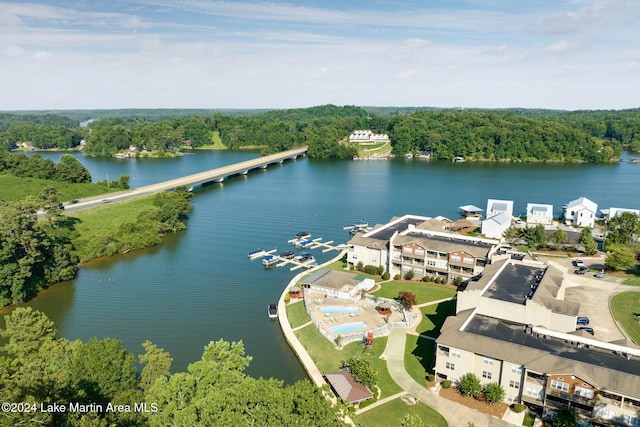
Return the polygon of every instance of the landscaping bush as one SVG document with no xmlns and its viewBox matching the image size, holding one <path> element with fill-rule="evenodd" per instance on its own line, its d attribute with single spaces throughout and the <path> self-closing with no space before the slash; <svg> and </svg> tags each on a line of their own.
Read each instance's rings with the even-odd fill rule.
<svg viewBox="0 0 640 427">
<path fill-rule="evenodd" d="M 362 261 L 359 261 L 356 266 L 356 268 L 358 271 L 362 271 L 364 265 Z"/>
<path fill-rule="evenodd" d="M 503 401 L 506 394 L 504 388 L 500 384 L 496 382 L 492 382 L 492 383 L 485 385 L 483 389 L 484 395 L 487 401 L 491 404 L 499 403 Z"/>
<path fill-rule="evenodd" d="M 384 280 L 388 280 L 390 279 L 390 275 L 389 272 L 384 272 L 382 275 L 382 279 Z"/>
<path fill-rule="evenodd" d="M 524 405 L 520 403 L 517 403 L 511 406 L 513 407 L 511 408 L 514 412 L 519 413 L 523 412 L 526 408 L 525 405 Z"/>
<path fill-rule="evenodd" d="M 284 302 L 286 303 L 290 302 L 290 296 L 288 292 L 284 295 Z"/>
<path fill-rule="evenodd" d="M 428 373 L 426 376 L 426 380 L 430 382 L 433 382 L 435 379 L 435 375 L 431 373 Z"/>
<path fill-rule="evenodd" d="M 365 265 L 363 269 L 364 273 L 372 275 L 378 275 L 378 267 L 377 267 L 373 265 Z"/>
<path fill-rule="evenodd" d="M 395 276 L 394 274 L 394 280 L 400 280 L 401 277 L 400 274 L 396 274 Z"/>
<path fill-rule="evenodd" d="M 441 387 L 447 389 L 451 388 L 452 384 L 451 380 L 445 380 L 441 382 Z"/>
<path fill-rule="evenodd" d="M 385 271 L 385 269 L 383 265 L 379 265 L 377 268 L 377 273 L 378 275 L 382 275 Z"/>
<path fill-rule="evenodd" d="M 482 390 L 482 385 L 479 379 L 475 374 L 471 373 L 467 373 L 462 376 L 459 380 L 459 388 L 460 392 L 468 396 L 476 397 Z"/>
</svg>

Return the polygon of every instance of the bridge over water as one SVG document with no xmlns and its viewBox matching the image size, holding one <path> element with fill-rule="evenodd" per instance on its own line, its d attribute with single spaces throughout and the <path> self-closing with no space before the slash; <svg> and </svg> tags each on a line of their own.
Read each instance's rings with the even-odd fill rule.
<svg viewBox="0 0 640 427">
<path fill-rule="evenodd" d="M 65 210 L 70 211 L 93 207 L 101 204 L 129 199 L 134 197 L 166 191 L 175 189 L 179 187 L 185 187 L 189 189 L 209 183 L 217 182 L 221 182 L 230 177 L 247 174 L 254 170 L 265 169 L 270 165 L 277 164 L 281 164 L 288 160 L 294 160 L 298 157 L 306 155 L 307 151 L 307 146 L 294 149 L 237 163 L 158 183 L 141 187 L 135 189 L 93 197 L 81 199 L 73 203 L 69 202 L 65 204 Z"/>
</svg>

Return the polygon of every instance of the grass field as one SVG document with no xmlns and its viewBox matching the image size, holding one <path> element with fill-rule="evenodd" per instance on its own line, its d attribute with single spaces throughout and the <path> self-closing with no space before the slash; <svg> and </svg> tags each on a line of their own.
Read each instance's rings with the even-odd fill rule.
<svg viewBox="0 0 640 427">
<path fill-rule="evenodd" d="M 635 343 L 640 345 L 640 321 L 636 320 L 640 317 L 640 292 L 627 291 L 618 294 L 613 297 L 610 302 L 611 311 L 614 317 L 623 327 L 627 333 Z"/>
<path fill-rule="evenodd" d="M 431 340 L 417 336 L 418 335 L 407 334 L 406 339 L 405 357 L 404 359 L 406 372 L 418 383 L 424 386 L 427 373 L 432 369 L 434 358 L 435 343 Z"/>
<path fill-rule="evenodd" d="M 380 406 L 370 410 L 360 415 L 352 417 L 357 426 L 375 427 L 400 426 L 405 415 L 411 414 L 423 420 L 425 426 L 438 427 L 447 427 L 448 424 L 441 414 L 429 407 L 421 403 L 413 405 L 407 405 L 400 399 L 395 399 Z"/>
<path fill-rule="evenodd" d="M 9 175 L 0 175 L 0 200 L 13 202 L 21 200 L 30 195 L 38 195 L 43 193 L 44 188 L 51 186 L 56 187 L 61 194 L 59 200 L 62 202 L 80 198 L 100 195 L 110 192 L 109 188 L 89 183 L 75 184 L 32 178 L 21 178 Z"/>
<path fill-rule="evenodd" d="M 421 282 L 411 282 L 394 281 L 381 284 L 381 288 L 371 294 L 390 299 L 397 298 L 400 291 L 412 292 L 416 296 L 417 304 L 420 304 L 451 297 L 456 294 L 456 289 L 443 285 L 439 285 Z"/>
<path fill-rule="evenodd" d="M 422 322 L 416 327 L 416 331 L 420 334 L 436 338 L 440 333 L 440 329 L 447 317 L 455 314 L 456 301 L 447 301 L 436 305 L 425 306 L 420 308 L 422 315 Z"/>
<path fill-rule="evenodd" d="M 318 331 L 314 326 L 309 326 L 298 330 L 294 332 L 307 351 L 320 371 L 324 373 L 335 371 L 340 369 L 343 361 L 354 355 L 361 355 L 370 359 L 374 367 L 379 373 L 380 378 L 378 385 L 382 391 L 381 398 L 403 391 L 393 380 L 389 374 L 386 367 L 386 361 L 379 359 L 379 356 L 383 353 L 386 346 L 387 338 L 383 337 L 374 339 L 371 353 L 365 352 L 363 346 L 355 342 L 345 345 L 340 351 L 323 336 Z"/>
<path fill-rule="evenodd" d="M 87 254 L 91 253 L 91 244 L 100 244 L 105 241 L 104 236 L 112 236 L 117 232 L 121 224 L 128 222 L 135 222 L 139 214 L 145 210 L 158 209 L 153 203 L 153 196 L 147 196 L 101 206 L 92 209 L 76 212 L 68 217 L 75 222 L 74 226 L 80 237 L 73 240 L 76 247 L 81 261 L 86 261 L 92 257 Z"/>
<path fill-rule="evenodd" d="M 298 327 L 306 323 L 311 320 L 310 317 L 306 311 L 304 302 L 301 300 L 299 302 L 287 305 L 287 309 L 286 311 L 288 320 L 292 328 Z"/>
</svg>

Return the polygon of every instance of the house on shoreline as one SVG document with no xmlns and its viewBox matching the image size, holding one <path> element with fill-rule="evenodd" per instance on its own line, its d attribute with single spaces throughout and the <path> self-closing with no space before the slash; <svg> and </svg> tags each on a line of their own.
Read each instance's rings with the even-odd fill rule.
<svg viewBox="0 0 640 427">
<path fill-rule="evenodd" d="M 349 136 L 349 142 L 355 142 L 361 144 L 372 144 L 388 142 L 391 140 L 387 134 L 377 134 L 370 130 L 354 130 Z"/>
</svg>

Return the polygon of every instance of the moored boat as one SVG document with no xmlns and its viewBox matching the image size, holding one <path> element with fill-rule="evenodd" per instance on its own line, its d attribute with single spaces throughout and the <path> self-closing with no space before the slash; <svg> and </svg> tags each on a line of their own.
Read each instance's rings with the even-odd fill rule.
<svg viewBox="0 0 640 427">
<path fill-rule="evenodd" d="M 272 266 L 276 264 L 281 260 L 278 256 L 271 255 L 267 255 L 263 257 L 262 264 L 266 267 Z"/>
<path fill-rule="evenodd" d="M 275 304 L 269 304 L 268 307 L 268 317 L 274 319 L 272 318 L 277 318 L 277 305 Z"/>
<path fill-rule="evenodd" d="M 248 257 L 254 259 L 252 258 L 257 258 L 266 254 L 266 251 L 262 248 L 260 248 L 256 250 L 248 253 Z"/>
<path fill-rule="evenodd" d="M 279 254 L 279 258 L 284 259 L 292 259 L 295 255 L 296 254 L 292 251 L 290 249 Z"/>
<path fill-rule="evenodd" d="M 311 236 L 311 234 L 305 231 L 304 231 L 296 234 L 295 237 L 296 239 L 301 240 L 309 239 Z"/>
</svg>

